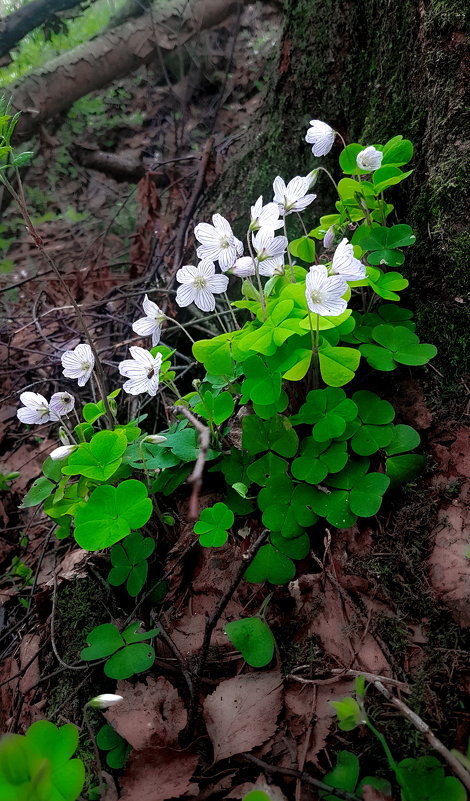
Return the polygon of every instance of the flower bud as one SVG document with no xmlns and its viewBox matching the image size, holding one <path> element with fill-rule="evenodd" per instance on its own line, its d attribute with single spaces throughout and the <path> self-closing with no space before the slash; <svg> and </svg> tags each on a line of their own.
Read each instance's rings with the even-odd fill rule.
<svg viewBox="0 0 470 801">
<path fill-rule="evenodd" d="M 67 445 L 61 446 L 53 450 L 48 456 L 54 461 L 65 459 L 67 457 L 78 447 L 74 444 L 72 445 Z"/>
<path fill-rule="evenodd" d="M 333 246 L 335 239 L 335 227 L 332 225 L 327 231 L 323 239 L 323 245 L 325 249 L 329 249 Z"/>
<path fill-rule="evenodd" d="M 316 184 L 318 178 L 318 174 L 319 170 L 318 169 L 314 169 L 306 176 L 310 181 L 308 189 L 309 192 Z"/>
<path fill-rule="evenodd" d="M 124 700 L 122 696 L 118 695 L 110 694 L 102 694 L 95 697 L 90 700 L 87 705 L 94 708 L 99 709 L 104 709 L 117 704 Z"/>
<path fill-rule="evenodd" d="M 60 442 L 65 446 L 70 444 L 70 440 L 68 434 L 68 433 L 65 428 L 61 427 L 59 427 L 59 433 L 58 431 Z"/>
<path fill-rule="evenodd" d="M 156 434 L 152 434 L 154 435 L 148 435 L 145 437 L 143 441 L 152 444 L 159 444 L 164 442 L 168 439 L 165 436 Z"/>
</svg>

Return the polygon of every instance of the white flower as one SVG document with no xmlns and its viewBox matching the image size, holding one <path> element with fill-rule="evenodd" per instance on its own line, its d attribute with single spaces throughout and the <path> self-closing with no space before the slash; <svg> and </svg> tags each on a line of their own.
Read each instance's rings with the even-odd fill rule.
<svg viewBox="0 0 470 801">
<path fill-rule="evenodd" d="M 51 421 L 58 421 L 60 416 L 50 409 L 49 404 L 45 397 L 40 394 L 27 391 L 20 394 L 20 401 L 24 405 L 17 410 L 17 416 L 20 421 L 27 424 L 42 424 Z"/>
<path fill-rule="evenodd" d="M 183 266 L 176 274 L 176 279 L 182 285 L 177 289 L 176 301 L 180 307 L 185 307 L 194 302 L 197 307 L 203 311 L 207 312 L 215 310 L 215 300 L 214 295 L 222 293 L 226 291 L 228 284 L 228 279 L 226 275 L 215 275 L 215 267 L 212 261 L 203 259 L 197 267 L 190 265 Z"/>
<path fill-rule="evenodd" d="M 366 268 L 359 260 L 354 257 L 352 243 L 351 245 L 345 237 L 337 247 L 333 256 L 332 264 L 330 270 L 330 275 L 339 275 L 344 281 L 355 281 L 362 280 L 366 275 Z"/>
<path fill-rule="evenodd" d="M 286 250 L 288 242 L 287 238 L 284 236 L 273 237 L 273 231 L 266 228 L 262 228 L 257 233 L 253 235 L 252 240 L 259 266 L 260 275 L 271 276 L 277 271 L 284 266 L 284 254 Z"/>
<path fill-rule="evenodd" d="M 287 215 L 293 212 L 299 212 L 303 210 L 316 198 L 316 194 L 307 194 L 311 183 L 310 175 L 306 177 L 297 176 L 290 180 L 287 186 L 282 178 L 277 176 L 273 182 L 274 196 L 274 200 L 279 206 L 281 211 Z"/>
<path fill-rule="evenodd" d="M 230 272 L 238 277 L 242 278 L 249 277 L 255 275 L 255 267 L 253 259 L 249 256 L 238 258 Z"/>
<path fill-rule="evenodd" d="M 166 437 L 162 435 L 155 434 L 151 435 L 146 435 L 143 441 L 152 444 L 160 444 L 166 441 L 167 441 L 167 437 Z"/>
<path fill-rule="evenodd" d="M 49 403 L 50 410 L 60 416 L 66 415 L 74 409 L 75 399 L 69 392 L 59 392 L 53 394 Z"/>
<path fill-rule="evenodd" d="M 282 227 L 283 225 L 283 220 L 279 218 L 279 207 L 277 203 L 272 202 L 263 206 L 263 199 L 261 195 L 251 209 L 251 214 L 250 231 L 256 231 L 264 226 L 274 231 Z"/>
<path fill-rule="evenodd" d="M 315 265 L 311 267 L 306 279 L 306 298 L 309 309 L 316 314 L 330 316 L 337 316 L 343 313 L 347 306 L 347 302 L 341 297 L 347 290 L 347 285 L 343 279 L 339 276 L 329 276 L 327 269 L 324 265 Z"/>
<path fill-rule="evenodd" d="M 324 156 L 330 151 L 334 143 L 336 133 L 329 125 L 319 120 L 310 120 L 310 127 L 308 130 L 305 138 L 306 142 L 313 145 L 312 152 L 315 156 Z"/>
<path fill-rule="evenodd" d="M 380 168 L 383 157 L 383 153 L 371 145 L 358 153 L 356 160 L 357 166 L 361 169 L 370 172 L 374 171 Z"/>
<path fill-rule="evenodd" d="M 214 214 L 212 218 L 213 225 L 206 223 L 201 223 L 195 226 L 194 232 L 196 239 L 202 244 L 197 249 L 197 256 L 202 260 L 214 261 L 218 259 L 221 270 L 225 272 L 232 267 L 237 257 L 242 255 L 243 251 L 243 244 L 238 240 L 234 236 L 229 222 L 219 214 Z"/>
<path fill-rule="evenodd" d="M 325 235 L 323 239 L 323 245 L 325 249 L 330 249 L 334 243 L 335 237 L 335 228 L 333 224 L 332 226 L 330 226 Z"/>
<path fill-rule="evenodd" d="M 123 387 L 124 391 L 132 395 L 137 395 L 146 392 L 152 397 L 156 395 L 159 384 L 159 373 L 162 361 L 162 353 L 157 353 L 155 357 L 148 351 L 140 347 L 135 346 L 131 346 L 130 351 L 132 359 L 125 360 L 119 364 L 119 370 L 120 374 L 130 379 L 124 383 Z"/>
<path fill-rule="evenodd" d="M 88 706 L 99 709 L 103 709 L 117 704 L 124 700 L 122 696 L 118 695 L 110 694 L 102 694 L 93 698 L 88 702 Z"/>
<path fill-rule="evenodd" d="M 63 371 L 63 375 L 69 378 L 78 379 L 78 386 L 84 386 L 91 376 L 94 366 L 94 357 L 91 349 L 88 344 L 80 344 L 72 351 L 68 351 L 63 354 L 61 358 L 62 365 L 65 369 Z"/>
<path fill-rule="evenodd" d="M 78 446 L 74 444 L 70 445 L 66 445 L 58 447 L 51 452 L 48 456 L 54 461 L 61 460 L 65 458 L 71 454 Z"/>
<path fill-rule="evenodd" d="M 132 330 L 140 336 L 152 336 L 152 346 L 158 345 L 161 335 L 161 324 L 167 319 L 165 315 L 158 306 L 145 295 L 143 303 L 143 309 L 146 316 L 135 321 L 132 326 Z"/>
</svg>

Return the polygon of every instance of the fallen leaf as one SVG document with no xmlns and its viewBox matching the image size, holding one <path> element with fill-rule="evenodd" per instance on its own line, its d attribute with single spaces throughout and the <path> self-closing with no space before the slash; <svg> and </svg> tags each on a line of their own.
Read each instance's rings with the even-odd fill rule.
<svg viewBox="0 0 470 801">
<path fill-rule="evenodd" d="M 251 749 L 263 744 L 275 732 L 282 701 L 282 680 L 279 670 L 262 673 L 251 673 L 223 681 L 218 686 L 214 693 L 206 698 L 204 705 L 204 717 L 209 735 L 213 744 L 214 762 Z"/>
<path fill-rule="evenodd" d="M 438 596 L 449 609 L 452 615 L 461 626 L 470 626 L 470 561 L 467 556 L 470 537 L 470 513 L 468 507 L 457 500 L 446 508 L 440 510 L 438 516 L 439 524 L 431 535 L 435 537 L 433 549 L 427 563 L 429 570 L 430 583 Z"/>
<path fill-rule="evenodd" d="M 139 682 L 134 685 L 126 681 L 119 681 L 115 692 L 125 699 L 119 704 L 110 708 L 105 714 L 106 719 L 113 727 L 134 749 L 139 750 L 177 745 L 178 734 L 187 723 L 187 713 L 176 689 L 163 677 L 153 678 L 147 677 L 146 682 Z"/>
<path fill-rule="evenodd" d="M 180 796 L 188 791 L 194 790 L 191 797 L 197 798 L 197 786 L 190 781 L 198 762 L 197 755 L 189 751 L 181 751 L 166 749 L 147 749 L 140 751 L 132 751 L 128 760 L 124 776 L 120 779 L 121 793 L 120 801 L 166 801 Z"/>
<path fill-rule="evenodd" d="M 20 661 L 21 669 L 25 671 L 20 681 L 19 686 L 20 691 L 24 696 L 40 679 L 40 672 L 38 659 L 38 655 L 40 643 L 40 639 L 39 635 L 33 634 L 26 634 L 21 641 L 20 650 Z"/>
</svg>

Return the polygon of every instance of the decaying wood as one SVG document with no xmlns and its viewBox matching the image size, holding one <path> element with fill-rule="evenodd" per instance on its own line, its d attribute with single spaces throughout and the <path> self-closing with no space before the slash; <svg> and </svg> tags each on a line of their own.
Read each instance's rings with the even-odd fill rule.
<svg viewBox="0 0 470 801">
<path fill-rule="evenodd" d="M 17 138 L 25 139 L 31 136 L 45 120 L 67 110 L 76 100 L 92 91 L 100 89 L 113 81 L 137 70 L 141 65 L 151 62 L 160 48 L 164 51 L 171 51 L 181 46 L 197 35 L 200 31 L 221 23 L 238 5 L 238 0 L 169 0 L 164 3 L 153 6 L 150 13 L 122 25 L 53 59 L 43 68 L 29 75 L 17 85 L 11 88 L 13 109 L 22 113 L 15 132 Z"/>
</svg>

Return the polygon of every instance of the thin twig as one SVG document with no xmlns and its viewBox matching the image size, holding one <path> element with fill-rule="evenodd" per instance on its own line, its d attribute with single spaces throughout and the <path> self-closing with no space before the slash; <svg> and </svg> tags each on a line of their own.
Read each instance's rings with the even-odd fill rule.
<svg viewBox="0 0 470 801">
<path fill-rule="evenodd" d="M 169 411 L 171 411 L 183 414 L 195 428 L 199 434 L 199 453 L 192 472 L 187 481 L 192 484 L 193 488 L 189 504 L 189 519 L 196 520 L 199 516 L 199 495 L 202 484 L 202 480 L 205 462 L 210 443 L 210 429 L 202 423 L 186 408 L 182 406 L 169 408 Z"/>
<path fill-rule="evenodd" d="M 405 683 L 392 678 L 381 676 L 363 671 L 347 669 L 332 669 L 331 673 L 336 674 L 331 677 L 323 679 L 311 678 L 308 679 L 292 673 L 287 675 L 285 680 L 289 680 L 304 684 L 317 685 L 326 685 L 335 683 L 345 678 L 352 678 L 362 676 L 368 681 L 374 682 L 378 680 L 396 687 L 406 693 L 410 693 L 410 687 Z"/>
<path fill-rule="evenodd" d="M 331 785 L 328 785 L 321 781 L 314 778 L 307 773 L 285 767 L 279 767 L 273 766 L 266 762 L 248 753 L 242 753 L 241 756 L 254 764 L 265 772 L 272 775 L 284 775 L 293 777 L 310 785 L 327 792 L 332 796 L 348 801 L 357 801 L 357 796 L 350 793 L 344 790 L 336 788 L 333 789 Z"/>
<path fill-rule="evenodd" d="M 443 758 L 462 782 L 467 789 L 470 790 L 470 774 L 456 757 L 446 747 L 436 736 L 431 730 L 428 724 L 424 721 L 403 702 L 392 694 L 384 685 L 381 681 L 375 680 L 373 683 L 375 687 L 416 729 L 422 733 L 428 742 Z"/>
<path fill-rule="evenodd" d="M 199 693 L 202 675 L 206 664 L 212 634 L 220 618 L 247 570 L 267 536 L 268 531 L 264 530 L 262 534 L 258 537 L 247 552 L 243 555 L 238 569 L 229 587 L 218 603 L 212 615 L 207 621 L 202 644 L 195 670 L 195 674 L 188 714 L 188 721 L 182 736 L 182 742 L 187 743 L 191 740 L 199 706 Z"/>
</svg>

